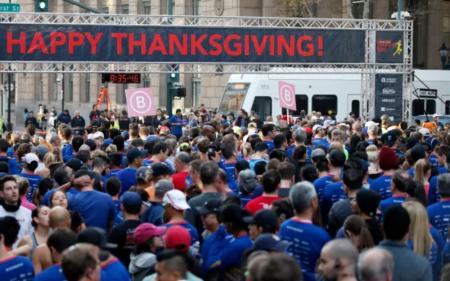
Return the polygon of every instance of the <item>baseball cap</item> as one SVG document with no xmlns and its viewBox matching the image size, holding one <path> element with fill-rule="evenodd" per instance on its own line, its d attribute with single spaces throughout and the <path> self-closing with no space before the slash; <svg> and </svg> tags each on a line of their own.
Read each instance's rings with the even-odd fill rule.
<svg viewBox="0 0 450 281">
<path fill-rule="evenodd" d="M 34 161 L 39 162 L 39 160 L 38 156 L 34 153 L 28 153 L 24 156 L 24 160 L 27 164 L 31 164 Z"/>
<path fill-rule="evenodd" d="M 428 136 L 430 134 L 430 130 L 426 128 L 420 128 L 418 132 L 423 136 Z"/>
<path fill-rule="evenodd" d="M 380 124 L 373 121 L 369 121 L 365 123 L 365 127 L 367 127 L 378 126 Z"/>
<path fill-rule="evenodd" d="M 37 156 L 41 159 L 43 159 L 45 155 L 49 152 L 49 150 L 46 146 L 42 145 L 38 145 L 35 150 Z"/>
<path fill-rule="evenodd" d="M 371 217 L 375 217 L 380 200 L 379 194 L 374 191 L 369 189 L 362 189 L 357 193 L 356 197 L 356 201 L 359 208 L 363 213 L 370 216 Z"/>
<path fill-rule="evenodd" d="M 396 129 L 392 129 L 394 130 L 391 130 L 382 135 L 381 139 L 386 146 L 392 147 L 400 136 L 401 136 L 401 134 L 400 130 Z"/>
<path fill-rule="evenodd" d="M 186 252 L 188 251 L 191 244 L 191 236 L 189 232 L 186 228 L 183 227 L 178 225 L 174 225 L 169 228 L 166 232 L 165 237 L 164 235 L 165 244 L 167 249 L 174 249 L 178 250 L 182 252 Z"/>
<path fill-rule="evenodd" d="M 142 158 L 144 157 L 142 152 L 138 149 L 136 148 L 132 148 L 134 149 L 129 150 L 127 154 L 127 157 L 128 163 L 132 163 L 136 158 L 142 157 Z"/>
<path fill-rule="evenodd" d="M 92 138 L 95 139 L 100 138 L 104 138 L 104 136 L 103 132 L 99 131 L 98 131 L 94 133 Z"/>
<path fill-rule="evenodd" d="M 136 243 L 136 244 L 140 244 L 144 243 L 150 239 L 150 238 L 163 235 L 166 231 L 166 227 L 158 227 L 150 223 L 141 223 L 135 230 L 133 236 Z"/>
<path fill-rule="evenodd" d="M 78 178 L 85 176 L 89 176 L 91 179 L 95 179 L 95 172 L 90 171 L 86 169 L 80 169 L 82 170 L 78 170 L 75 174 L 74 177 L 75 179 Z"/>
<path fill-rule="evenodd" d="M 165 179 L 160 179 L 155 185 L 155 194 L 165 194 L 167 191 L 175 189 L 174 188 L 174 186 L 171 180 Z"/>
<path fill-rule="evenodd" d="M 311 154 L 311 158 L 314 159 L 320 157 L 325 157 L 326 155 L 325 151 L 324 150 L 320 148 L 315 148 L 317 149 L 312 150 Z"/>
<path fill-rule="evenodd" d="M 81 145 L 78 151 L 91 151 L 90 146 L 84 143 L 84 144 Z"/>
<path fill-rule="evenodd" d="M 139 167 L 136 172 L 136 178 L 139 179 L 145 180 L 149 178 L 147 177 L 150 175 L 152 175 L 152 168 L 148 166 L 141 166 L 143 167 Z"/>
<path fill-rule="evenodd" d="M 76 158 L 72 158 L 66 162 L 66 166 L 69 167 L 76 172 L 82 167 L 83 163 L 80 159 Z"/>
<path fill-rule="evenodd" d="M 319 124 L 317 124 L 313 126 L 312 129 L 313 133 L 314 133 L 318 130 L 324 129 L 323 128 L 323 126 Z"/>
<path fill-rule="evenodd" d="M 151 166 L 153 172 L 153 176 L 156 177 L 158 176 L 169 175 L 172 173 L 171 169 L 167 164 L 163 163 L 153 163 Z"/>
<path fill-rule="evenodd" d="M 107 236 L 106 231 L 102 229 L 97 227 L 88 227 L 80 232 L 78 235 L 77 240 L 78 243 L 88 243 L 97 246 L 102 249 L 113 249 L 117 248 L 117 244 L 109 243 L 107 241 Z"/>
<path fill-rule="evenodd" d="M 203 216 L 213 213 L 219 214 L 220 208 L 223 203 L 224 202 L 220 199 L 212 199 L 210 200 L 206 201 L 203 206 L 197 207 L 196 209 L 199 214 Z"/>
<path fill-rule="evenodd" d="M 257 152 L 261 152 L 265 150 L 268 150 L 268 147 L 266 143 L 262 142 L 259 142 L 255 144 L 255 151 Z"/>
<path fill-rule="evenodd" d="M 254 242 L 254 244 L 252 248 L 251 247 L 251 251 L 259 251 L 280 252 L 285 252 L 289 245 L 289 242 L 281 240 L 278 236 L 274 234 L 265 233 L 260 235 L 259 235 Z"/>
<path fill-rule="evenodd" d="M 253 224 L 262 227 L 266 229 L 276 229 L 278 221 L 278 218 L 275 212 L 271 210 L 262 210 L 258 212 L 253 216 L 249 216 L 244 218 L 244 222 L 248 224 Z"/>
<path fill-rule="evenodd" d="M 186 200 L 186 197 L 184 193 L 179 190 L 174 189 L 169 191 L 164 195 L 162 203 L 165 205 L 170 204 L 174 209 L 179 210 L 185 210 L 190 208 Z"/>
<path fill-rule="evenodd" d="M 131 209 L 135 209 L 140 208 L 142 204 L 142 200 L 140 195 L 136 192 L 128 191 L 124 193 L 123 194 L 120 199 L 121 204 L 123 205 L 124 209 L 128 210 Z"/>
</svg>

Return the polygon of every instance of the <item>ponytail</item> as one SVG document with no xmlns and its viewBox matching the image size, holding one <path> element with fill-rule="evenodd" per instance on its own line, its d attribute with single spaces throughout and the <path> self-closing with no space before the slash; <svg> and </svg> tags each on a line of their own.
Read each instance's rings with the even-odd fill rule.
<svg viewBox="0 0 450 281">
<path fill-rule="evenodd" d="M 360 230 L 360 236 L 361 246 L 360 244 L 361 249 L 366 249 L 371 248 L 375 245 L 374 244 L 373 238 L 366 224 L 364 223 Z"/>
</svg>

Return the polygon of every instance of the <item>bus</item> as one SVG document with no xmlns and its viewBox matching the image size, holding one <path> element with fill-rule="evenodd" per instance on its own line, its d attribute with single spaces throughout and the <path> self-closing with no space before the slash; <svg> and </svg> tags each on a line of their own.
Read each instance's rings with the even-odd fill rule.
<svg viewBox="0 0 450 281">
<path fill-rule="evenodd" d="M 264 121 L 269 115 L 275 119 L 277 115 L 285 115 L 300 116 L 302 110 L 307 114 L 313 111 L 326 115 L 333 114 L 338 121 L 344 120 L 352 111 L 358 118 L 362 108 L 362 95 L 361 74 L 331 74 L 327 73 L 275 74 L 268 73 L 264 74 L 250 73 L 246 74 L 232 74 L 227 84 L 219 106 L 219 113 L 236 113 L 242 108 L 248 112 L 255 111 Z M 415 76 L 413 84 L 412 116 L 416 116 L 437 114 L 442 115 L 450 115 L 450 70 L 414 70 Z M 295 85 L 297 110 L 288 112 L 279 106 L 278 87 L 279 80 Z M 438 98 L 419 98 L 417 94 L 420 88 L 437 89 Z"/>
</svg>

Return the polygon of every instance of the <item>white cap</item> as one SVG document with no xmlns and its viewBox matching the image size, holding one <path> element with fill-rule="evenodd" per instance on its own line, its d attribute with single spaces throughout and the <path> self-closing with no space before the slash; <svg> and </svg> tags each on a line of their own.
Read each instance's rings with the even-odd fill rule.
<svg viewBox="0 0 450 281">
<path fill-rule="evenodd" d="M 34 161 L 39 162 L 39 160 L 38 156 L 34 153 L 28 153 L 23 157 L 23 161 L 24 161 L 28 164 L 30 164 Z"/>
<path fill-rule="evenodd" d="M 82 144 L 79 149 L 79 151 L 90 151 L 90 147 L 88 145 L 84 144 Z"/>
<path fill-rule="evenodd" d="M 377 126 L 380 124 L 372 121 L 368 121 L 365 123 L 365 127 Z"/>
<path fill-rule="evenodd" d="M 433 118 L 439 117 L 439 115 L 435 113 L 435 114 L 432 115 Z"/>
<path fill-rule="evenodd" d="M 430 134 L 430 133 L 429 129 L 425 128 L 420 128 L 418 132 L 422 135 L 425 136 Z"/>
<path fill-rule="evenodd" d="M 169 191 L 164 195 L 162 203 L 165 205 L 170 204 L 174 209 L 179 210 L 185 210 L 190 208 L 186 200 L 186 197 L 184 193 L 179 190 L 174 189 Z"/>
<path fill-rule="evenodd" d="M 313 126 L 312 131 L 314 132 L 319 129 L 323 129 L 323 126 L 319 124 L 317 124 Z"/>
<path fill-rule="evenodd" d="M 323 128 L 327 128 L 336 124 L 335 120 L 329 119 L 325 120 L 324 123 Z"/>
<path fill-rule="evenodd" d="M 98 131 L 94 133 L 92 137 L 94 139 L 100 138 L 104 138 L 104 134 L 102 132 Z"/>
</svg>

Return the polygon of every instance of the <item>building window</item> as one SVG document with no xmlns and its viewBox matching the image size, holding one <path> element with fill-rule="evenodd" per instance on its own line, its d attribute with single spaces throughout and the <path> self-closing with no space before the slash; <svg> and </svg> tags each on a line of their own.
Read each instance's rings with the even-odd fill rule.
<svg viewBox="0 0 450 281">
<path fill-rule="evenodd" d="M 143 1 L 143 14 L 150 15 L 151 13 L 151 1 Z"/>
<path fill-rule="evenodd" d="M 352 100 L 351 106 L 351 110 L 353 114 L 354 112 L 355 117 L 358 118 L 360 114 L 360 101 L 358 100 Z"/>
<path fill-rule="evenodd" d="M 446 101 L 445 102 L 445 115 L 450 115 L 450 101 L 448 100 Z"/>
<path fill-rule="evenodd" d="M 101 8 L 101 12 L 104 14 L 109 14 L 109 7 L 106 6 Z"/>
<path fill-rule="evenodd" d="M 337 97 L 334 95 L 314 95 L 312 99 L 312 110 L 315 111 L 322 112 L 320 113 L 324 116 L 329 115 L 335 116 L 337 113 Z"/>
<path fill-rule="evenodd" d="M 127 4 L 123 4 L 125 5 L 121 5 L 121 14 L 129 14 L 129 5 Z"/>
<path fill-rule="evenodd" d="M 436 102 L 435 100 L 431 100 L 415 99 L 412 103 L 412 115 L 415 116 L 419 115 L 432 114 L 436 113 Z M 446 109 L 447 107 L 447 102 L 446 104 Z"/>
<path fill-rule="evenodd" d="M 266 117 L 272 115 L 272 102 L 271 97 L 255 97 L 252 108 L 251 110 L 257 113 L 260 118 L 260 120 L 266 120 Z"/>
<path fill-rule="evenodd" d="M 450 16 L 444 16 L 443 19 L 443 27 L 442 32 L 445 33 L 450 33 Z"/>
</svg>

